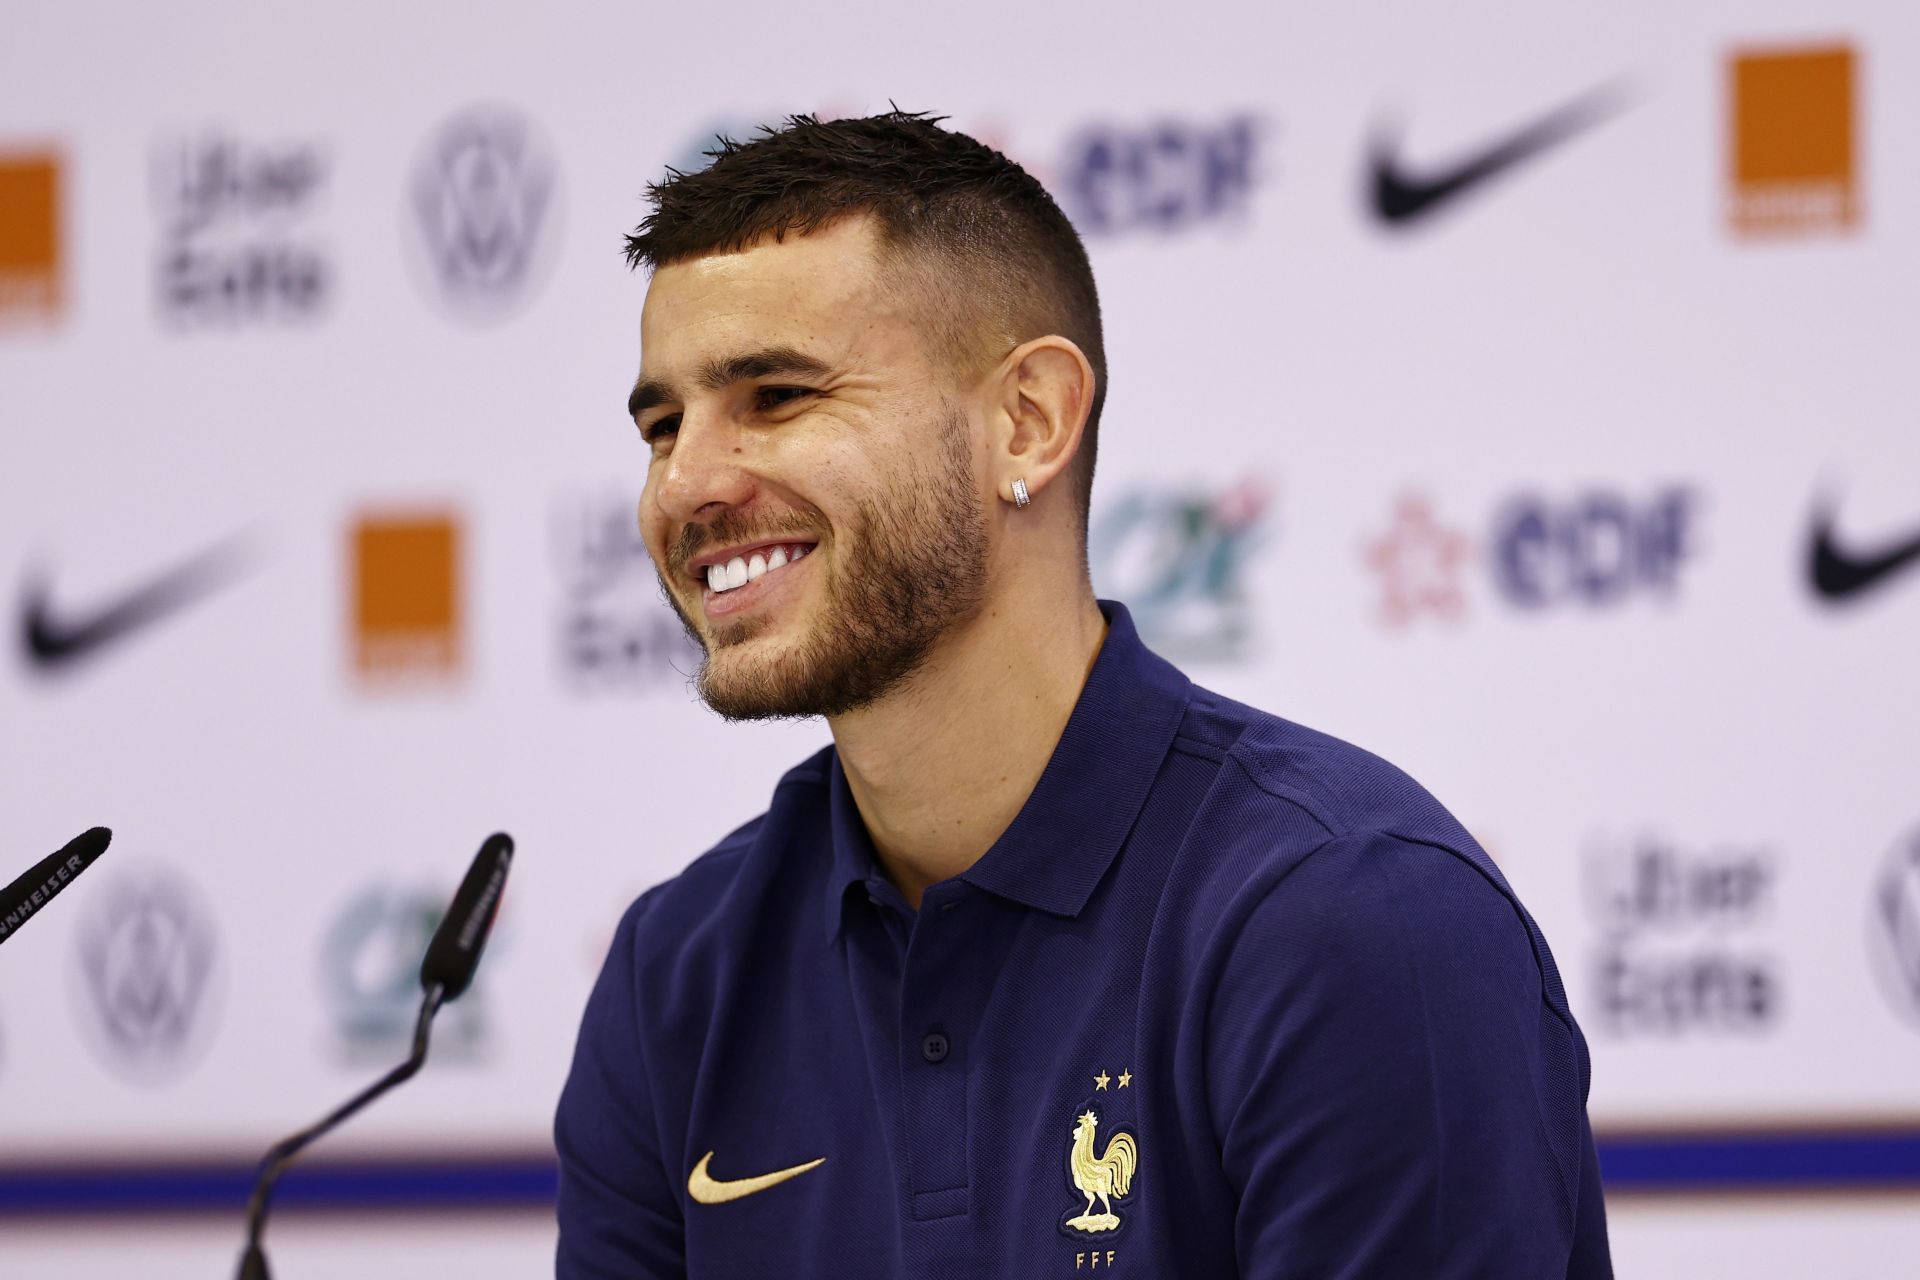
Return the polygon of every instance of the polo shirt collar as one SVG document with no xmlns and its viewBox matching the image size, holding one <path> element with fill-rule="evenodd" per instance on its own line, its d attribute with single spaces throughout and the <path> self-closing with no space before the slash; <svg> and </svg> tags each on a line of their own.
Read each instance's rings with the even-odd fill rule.
<svg viewBox="0 0 1920 1280">
<path fill-rule="evenodd" d="M 960 879 L 997 896 L 1065 918 L 1079 915 L 1133 827 L 1175 736 L 1192 688 L 1183 674 L 1144 646 L 1124 605 L 1104 600 L 1098 603 L 1109 624 L 1105 640 L 1068 722 L 1036 786 L 1008 829 Z M 835 751 L 830 772 L 833 864 L 826 905 L 828 938 L 837 933 L 850 887 L 879 874 L 875 854 Z"/>
</svg>

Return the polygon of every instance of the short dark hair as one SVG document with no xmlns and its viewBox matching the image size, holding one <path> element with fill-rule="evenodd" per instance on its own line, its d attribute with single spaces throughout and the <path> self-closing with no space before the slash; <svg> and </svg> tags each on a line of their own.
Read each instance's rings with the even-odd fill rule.
<svg viewBox="0 0 1920 1280">
<path fill-rule="evenodd" d="M 646 188 L 653 208 L 625 245 L 629 265 L 654 268 L 708 255 L 738 251 L 767 237 L 809 232 L 853 215 L 872 215 L 885 253 L 928 284 L 928 318 L 937 342 L 966 361 L 982 367 L 1023 341 L 1055 333 L 1078 344 L 1095 371 L 1095 392 L 1076 463 L 1074 493 L 1084 536 L 1096 451 L 1096 432 L 1108 385 L 1099 307 L 1091 266 L 1077 232 L 1044 187 L 1015 162 L 969 136 L 940 128 L 941 117 L 895 110 L 871 117 L 822 121 L 813 115 L 796 115 L 743 143 L 719 136 L 709 168 L 689 173 L 669 168 L 665 179 Z"/>
</svg>

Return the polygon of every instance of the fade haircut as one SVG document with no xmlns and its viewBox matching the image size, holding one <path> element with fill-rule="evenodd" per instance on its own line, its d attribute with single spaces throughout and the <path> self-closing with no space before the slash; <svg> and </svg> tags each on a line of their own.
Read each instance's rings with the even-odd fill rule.
<svg viewBox="0 0 1920 1280">
<path fill-rule="evenodd" d="M 898 111 L 826 122 L 799 114 L 743 143 L 719 136 L 709 168 L 688 174 L 669 168 L 665 179 L 646 188 L 653 209 L 625 243 L 629 266 L 653 268 L 701 257 L 739 251 L 768 237 L 778 241 L 863 213 L 875 219 L 884 266 L 922 293 L 927 330 L 937 353 L 968 374 L 982 370 L 1024 341 L 1054 333 L 1078 344 L 1095 371 L 1095 392 L 1075 464 L 1072 490 L 1084 545 L 1100 415 L 1108 385 L 1098 300 L 1090 264 L 1079 236 L 1048 192 L 1017 163 L 965 134 L 939 128 L 942 117 Z"/>
</svg>

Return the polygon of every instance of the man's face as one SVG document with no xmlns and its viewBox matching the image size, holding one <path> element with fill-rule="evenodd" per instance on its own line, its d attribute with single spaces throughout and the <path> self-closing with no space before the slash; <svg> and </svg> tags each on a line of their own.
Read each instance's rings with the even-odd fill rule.
<svg viewBox="0 0 1920 1280">
<path fill-rule="evenodd" d="M 698 684 L 703 698 L 730 719 L 839 714 L 871 704 L 919 669 L 945 634 L 977 614 L 987 591 L 987 484 L 978 460 L 977 431 L 941 355 L 926 350 L 920 305 L 881 268 L 869 222 L 854 217 L 807 235 L 663 267 L 654 275 L 642 319 L 643 368 L 634 395 L 637 423 L 651 451 L 639 522 L 665 594 L 707 656 Z"/>
</svg>

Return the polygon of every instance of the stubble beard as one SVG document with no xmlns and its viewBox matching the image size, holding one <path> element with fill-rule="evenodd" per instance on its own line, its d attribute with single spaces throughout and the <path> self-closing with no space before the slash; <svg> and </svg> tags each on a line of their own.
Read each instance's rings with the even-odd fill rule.
<svg viewBox="0 0 1920 1280">
<path fill-rule="evenodd" d="M 942 638 L 978 615 L 987 595 L 987 525 L 979 490 L 974 483 L 964 423 L 955 412 L 942 424 L 936 457 L 903 484 L 855 505 L 854 513 L 833 545 L 819 544 L 811 555 L 822 555 L 825 600 L 807 634 L 783 654 L 753 655 L 744 650 L 770 626 L 759 618 L 719 626 L 711 636 L 703 635 L 671 590 L 662 591 L 706 657 L 694 684 L 701 698 L 721 717 L 735 721 L 837 716 L 872 705 L 907 682 L 926 663 Z M 712 542 L 758 535 L 758 531 L 729 529 L 722 520 L 708 530 Z"/>
</svg>

